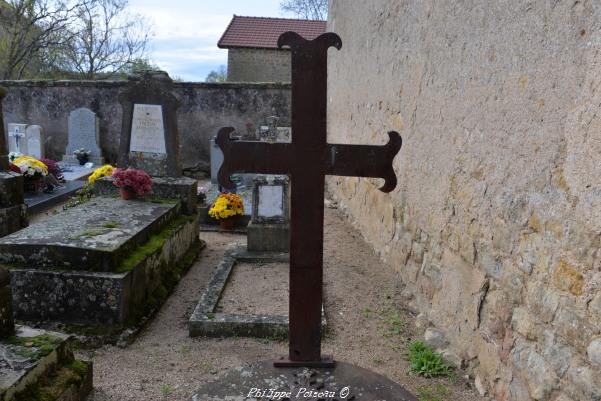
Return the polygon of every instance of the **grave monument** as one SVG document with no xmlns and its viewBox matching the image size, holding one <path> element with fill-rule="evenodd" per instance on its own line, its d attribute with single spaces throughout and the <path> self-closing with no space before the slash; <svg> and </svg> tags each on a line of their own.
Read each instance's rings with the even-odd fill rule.
<svg viewBox="0 0 601 401">
<path fill-rule="evenodd" d="M 289 252 L 289 236 L 289 180 L 287 176 L 258 175 L 253 181 L 252 204 L 252 211 L 251 220 L 247 228 L 247 246 L 249 251 L 270 252 Z"/>
<path fill-rule="evenodd" d="M 4 88 L 0 87 L 0 237 L 4 236 L 27 226 L 27 207 L 24 202 L 24 190 L 23 177 L 19 174 L 9 171 L 8 157 L 5 139 L 2 109 L 2 101 L 6 93 Z"/>
<path fill-rule="evenodd" d="M 88 160 L 97 166 L 104 164 L 104 160 L 101 149 L 98 145 L 99 139 L 99 120 L 96 113 L 86 108 L 79 108 L 70 112 L 68 119 L 68 144 L 62 161 L 72 164 L 80 164 L 74 154 L 75 151 L 82 148 L 91 152 Z"/>
<path fill-rule="evenodd" d="M 385 183 L 381 190 L 388 193 L 396 187 L 396 176 L 392 166 L 392 161 L 401 148 L 401 137 L 395 132 L 388 132 L 389 142 L 383 146 L 353 145 L 335 145 L 327 143 L 326 120 L 327 98 L 327 51 L 330 46 L 341 49 L 341 39 L 335 33 L 325 33 L 310 42 L 294 32 L 285 32 L 278 40 L 278 47 L 286 45 L 291 48 L 292 78 L 292 143 L 269 143 L 233 141 L 228 137 L 234 128 L 221 128 L 216 141 L 225 156 L 219 174 L 219 182 L 227 189 L 233 185 L 229 178 L 234 173 L 288 174 L 291 178 L 291 215 L 289 333 L 289 355 L 272 363 L 260 363 L 236 370 L 222 379 L 200 388 L 193 399 L 217 400 L 249 396 L 248 386 L 260 388 L 267 382 L 271 388 L 291 393 L 287 399 L 304 399 L 310 394 L 296 392 L 302 388 L 316 392 L 312 399 L 396 400 L 415 401 L 415 397 L 400 386 L 383 377 L 342 362 L 337 368 L 333 359 L 321 355 L 321 318 L 323 283 L 323 219 L 325 175 L 359 176 L 383 178 Z M 288 369 L 277 369 L 287 367 L 302 368 L 295 372 Z M 321 391 L 331 391 L 331 395 L 317 395 Z"/>
<path fill-rule="evenodd" d="M 173 83 L 169 76 L 164 71 L 144 71 L 137 75 L 128 76 L 129 84 L 127 91 L 120 95 L 119 100 L 123 109 L 123 115 L 118 166 L 123 167 L 128 166 L 145 170 L 152 176 L 157 177 L 182 175 L 179 153 L 179 138 L 176 115 L 180 102 L 172 92 Z"/>
<path fill-rule="evenodd" d="M 27 146 L 27 155 L 31 156 L 37 159 L 45 158 L 44 142 L 45 138 L 44 136 L 43 129 L 40 125 L 28 125 L 25 130 L 25 139 Z"/>
<path fill-rule="evenodd" d="M 15 123 L 10 123 L 7 125 L 8 131 L 8 151 L 11 153 L 20 153 L 26 155 L 28 154 L 27 146 L 27 142 L 25 139 L 27 124 Z"/>
</svg>

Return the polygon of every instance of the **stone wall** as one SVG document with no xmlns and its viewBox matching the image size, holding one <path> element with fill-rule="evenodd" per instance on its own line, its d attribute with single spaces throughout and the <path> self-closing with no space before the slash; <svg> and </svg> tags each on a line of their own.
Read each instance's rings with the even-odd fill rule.
<svg viewBox="0 0 601 401">
<path fill-rule="evenodd" d="M 445 334 L 447 353 L 461 358 L 473 373 L 478 390 L 498 400 L 601 400 L 601 170 L 601 7 L 595 1 L 486 1 L 454 2 L 377 0 L 366 2 L 331 1 L 328 29 L 341 35 L 342 51 L 330 50 L 329 79 L 329 142 L 384 144 L 387 129 L 398 130 L 405 142 L 394 163 L 400 185 L 390 194 L 379 193 L 376 179 L 329 178 L 328 187 L 379 254 L 397 268 L 423 323 Z"/>
<path fill-rule="evenodd" d="M 40 124 L 46 134 L 45 149 L 48 157 L 61 160 L 67 146 L 67 126 L 69 112 L 80 107 L 86 107 L 97 113 L 100 119 L 100 145 L 108 161 L 114 163 L 117 159 L 121 126 L 121 106 L 118 101 L 118 95 L 126 89 L 127 81 L 0 81 L 0 86 L 5 86 L 8 92 L 3 104 L 5 124 L 12 123 Z M 183 168 L 193 166 L 200 162 L 207 164 L 209 160 L 209 140 L 222 126 L 232 126 L 241 132 L 245 132 L 247 122 L 252 123 L 256 127 L 267 124 L 267 117 L 274 115 L 283 117 L 281 125 L 289 125 L 290 115 L 290 84 L 261 83 L 246 83 L 242 84 L 226 83 L 213 84 L 203 83 L 175 83 L 175 93 L 181 102 L 177 115 Z"/>
<path fill-rule="evenodd" d="M 241 49 L 233 48 L 228 50 L 228 65 L 227 80 L 231 82 L 290 82 L 291 78 L 291 59 L 289 50 L 261 49 Z"/>
</svg>

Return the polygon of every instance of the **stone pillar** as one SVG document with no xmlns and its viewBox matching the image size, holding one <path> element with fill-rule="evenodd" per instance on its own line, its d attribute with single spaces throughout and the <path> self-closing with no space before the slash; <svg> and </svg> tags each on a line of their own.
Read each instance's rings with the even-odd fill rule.
<svg viewBox="0 0 601 401">
<path fill-rule="evenodd" d="M 14 324 L 12 306 L 12 299 L 10 283 L 10 273 L 5 269 L 0 269 L 0 339 L 8 337 L 14 334 Z"/>
<path fill-rule="evenodd" d="M 7 235 L 20 229 L 28 225 L 27 218 L 27 208 L 24 202 L 24 185 L 22 175 L 9 171 L 8 154 L 6 143 L 2 110 L 2 100 L 6 93 L 5 89 L 0 86 L 0 237 Z"/>
<path fill-rule="evenodd" d="M 289 178 L 286 176 L 273 176 L 259 175 L 253 181 L 253 198 L 252 203 L 253 207 L 251 220 L 247 228 L 247 247 L 249 251 L 257 251 L 288 252 L 290 244 L 289 221 Z"/>
</svg>

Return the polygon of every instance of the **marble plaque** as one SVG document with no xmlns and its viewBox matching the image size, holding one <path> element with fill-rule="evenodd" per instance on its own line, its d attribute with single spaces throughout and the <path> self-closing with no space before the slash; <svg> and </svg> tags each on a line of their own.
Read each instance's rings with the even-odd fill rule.
<svg viewBox="0 0 601 401">
<path fill-rule="evenodd" d="M 91 157 L 102 157 L 100 146 L 98 146 L 99 129 L 98 118 L 94 112 L 86 108 L 80 108 L 70 112 L 68 120 L 68 145 L 65 154 L 72 157 L 74 151 L 82 148 L 91 151 Z"/>
<path fill-rule="evenodd" d="M 280 185 L 259 185 L 258 212 L 258 216 L 265 218 L 269 218 L 283 216 L 284 212 L 283 201 L 283 187 Z"/>
<path fill-rule="evenodd" d="M 130 151 L 136 152 L 162 154 L 166 154 L 166 151 L 162 107 L 160 105 L 134 104 L 131 135 Z"/>
<path fill-rule="evenodd" d="M 26 139 L 27 145 L 28 155 L 38 159 L 44 158 L 45 155 L 44 150 L 44 139 L 43 130 L 41 126 L 37 125 L 29 125 L 26 129 Z"/>
</svg>

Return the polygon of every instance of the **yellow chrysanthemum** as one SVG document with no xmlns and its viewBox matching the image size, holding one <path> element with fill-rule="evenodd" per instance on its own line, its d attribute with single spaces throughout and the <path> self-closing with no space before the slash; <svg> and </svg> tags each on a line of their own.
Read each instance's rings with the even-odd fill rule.
<svg viewBox="0 0 601 401">
<path fill-rule="evenodd" d="M 114 171 L 114 167 L 110 165 L 105 165 L 103 166 L 98 168 L 94 170 L 94 172 L 90 175 L 88 179 L 88 183 L 93 185 L 97 179 L 103 177 L 112 175 L 113 171 Z"/>
<path fill-rule="evenodd" d="M 229 193 L 223 193 L 219 195 L 214 204 L 209 211 L 210 216 L 216 219 L 225 219 L 239 215 L 244 215 L 244 207 L 242 198 L 238 195 Z"/>
<path fill-rule="evenodd" d="M 45 176 L 48 174 L 48 167 L 43 163 L 37 159 L 29 156 L 21 156 L 15 159 L 11 162 L 20 169 L 22 174 L 28 177 L 32 177 L 38 174 Z"/>
</svg>

